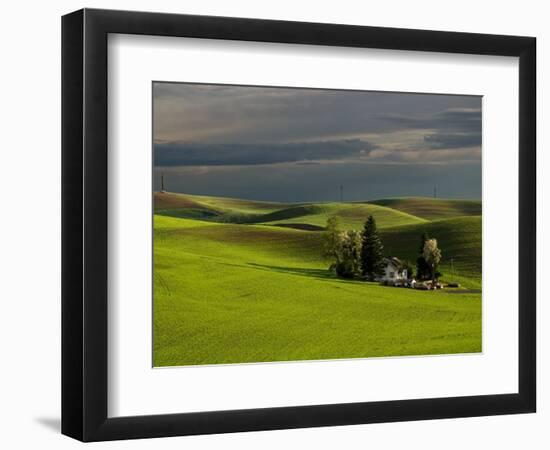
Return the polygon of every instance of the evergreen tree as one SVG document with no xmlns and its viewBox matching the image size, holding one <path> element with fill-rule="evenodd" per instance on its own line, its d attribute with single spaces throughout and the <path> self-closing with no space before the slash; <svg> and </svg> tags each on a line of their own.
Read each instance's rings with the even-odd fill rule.
<svg viewBox="0 0 550 450">
<path fill-rule="evenodd" d="M 377 230 L 376 223 L 374 217 L 370 215 L 364 225 L 362 236 L 361 263 L 362 275 L 368 279 L 373 280 L 382 275 L 384 270 L 382 261 L 383 257 L 383 246 Z"/>
<path fill-rule="evenodd" d="M 423 255 L 425 243 L 430 239 L 428 235 L 425 231 L 421 237 L 421 241 L 419 249 L 419 256 L 416 262 L 416 275 L 419 280 L 429 279 L 431 275 L 431 270 L 430 266 L 427 262 Z"/>
</svg>

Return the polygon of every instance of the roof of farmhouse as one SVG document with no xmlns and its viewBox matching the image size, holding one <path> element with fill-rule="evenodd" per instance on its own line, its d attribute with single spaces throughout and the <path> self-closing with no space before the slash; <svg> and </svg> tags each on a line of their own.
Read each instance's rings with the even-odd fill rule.
<svg viewBox="0 0 550 450">
<path fill-rule="evenodd" d="M 398 258 L 394 257 L 383 258 L 383 262 L 388 265 L 392 265 L 393 267 L 397 269 L 400 268 L 402 263 Z"/>
</svg>

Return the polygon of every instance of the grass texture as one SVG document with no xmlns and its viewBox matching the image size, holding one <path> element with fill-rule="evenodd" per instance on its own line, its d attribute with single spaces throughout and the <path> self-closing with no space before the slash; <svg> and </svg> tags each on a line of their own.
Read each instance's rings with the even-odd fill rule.
<svg viewBox="0 0 550 450">
<path fill-rule="evenodd" d="M 431 216 L 401 205 L 395 208 L 374 203 L 284 204 L 167 193 L 155 194 L 154 242 L 154 366 L 165 366 L 329 359 L 481 352 L 481 235 L 481 207 L 469 209 L 449 201 L 435 215 L 438 205 L 428 208 L 429 199 L 424 199 L 423 211 L 431 210 Z M 320 257 L 321 232 L 293 225 L 307 224 L 321 228 L 330 214 L 339 215 L 344 227 L 360 228 L 368 214 L 373 214 L 378 221 L 387 254 L 415 261 L 422 231 L 437 238 L 443 253 L 442 270 L 445 279 L 463 283 L 464 290 L 421 291 L 380 286 L 375 283 L 337 279 L 327 268 L 327 262 Z"/>
</svg>

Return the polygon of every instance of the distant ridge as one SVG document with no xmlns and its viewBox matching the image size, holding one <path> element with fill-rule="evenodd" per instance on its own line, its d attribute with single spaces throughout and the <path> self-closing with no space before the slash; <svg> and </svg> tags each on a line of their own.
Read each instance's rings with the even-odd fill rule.
<svg viewBox="0 0 550 450">
<path fill-rule="evenodd" d="M 174 217 L 212 221 L 225 223 L 248 224 L 265 224 L 312 230 L 322 230 L 330 216 L 339 216 L 342 227 L 360 229 L 369 215 L 374 215 L 380 228 L 390 227 L 423 222 L 427 220 L 402 211 L 380 205 L 368 203 L 345 202 L 279 203 L 221 197 L 217 197 L 157 192 L 154 197 L 156 214 Z M 292 226 L 289 224 L 301 224 Z"/>
<path fill-rule="evenodd" d="M 474 216 L 481 215 L 482 211 L 482 204 L 480 200 L 464 200 L 444 199 L 424 197 L 403 197 L 401 198 L 392 198 L 382 199 L 366 202 L 367 203 L 389 207 L 428 220 L 433 220 L 464 216 Z"/>
</svg>

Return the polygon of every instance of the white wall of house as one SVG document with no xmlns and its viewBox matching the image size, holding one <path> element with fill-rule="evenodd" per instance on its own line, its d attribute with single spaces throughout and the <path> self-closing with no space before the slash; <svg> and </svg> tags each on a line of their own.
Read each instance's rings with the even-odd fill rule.
<svg viewBox="0 0 550 450">
<path fill-rule="evenodd" d="M 400 271 L 396 267 L 391 264 L 387 264 L 384 270 L 383 280 L 388 281 L 394 281 L 398 280 L 407 279 L 407 272 L 406 270 Z"/>
</svg>

